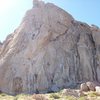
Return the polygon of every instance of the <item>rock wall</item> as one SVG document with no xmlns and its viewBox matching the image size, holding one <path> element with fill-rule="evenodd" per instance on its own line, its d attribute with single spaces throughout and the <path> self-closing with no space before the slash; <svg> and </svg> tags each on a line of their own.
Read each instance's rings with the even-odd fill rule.
<svg viewBox="0 0 100 100">
<path fill-rule="evenodd" d="M 7 93 L 11 94 L 28 93 L 41 93 L 53 91 L 58 91 L 59 89 L 68 87 L 75 88 L 77 84 L 82 82 L 85 81 L 100 81 L 100 40 L 99 42 L 100 36 L 100 29 L 95 26 L 90 26 L 85 23 L 79 22 L 75 20 L 72 16 L 60 8 L 50 3 L 45 4 L 44 2 L 35 0 L 34 3 L 35 4 L 31 10 L 27 11 L 25 16 L 22 21 L 22 22 L 18 28 L 13 33 L 9 35 L 3 44 L 0 51 L 0 90 Z"/>
</svg>

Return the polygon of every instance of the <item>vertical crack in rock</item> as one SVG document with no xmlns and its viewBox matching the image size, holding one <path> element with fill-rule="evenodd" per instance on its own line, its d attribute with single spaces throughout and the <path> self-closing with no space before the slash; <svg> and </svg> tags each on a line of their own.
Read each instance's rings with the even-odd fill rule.
<svg viewBox="0 0 100 100">
<path fill-rule="evenodd" d="M 92 51 L 93 57 L 92 65 L 90 66 L 94 66 L 92 68 L 93 77 L 94 81 L 97 81 L 97 75 L 96 71 L 97 67 L 96 54 L 96 47 L 95 43 L 93 39 L 92 33 L 89 34 L 89 39 L 91 40 L 93 47 Z"/>
<path fill-rule="evenodd" d="M 80 66 L 80 56 L 78 51 L 78 47 L 76 43 L 76 67 L 75 65 L 76 69 L 76 76 L 75 74 L 76 78 L 75 78 L 77 82 L 82 81 L 82 70 Z M 80 33 L 77 38 L 77 44 L 79 42 L 80 38 Z"/>
</svg>

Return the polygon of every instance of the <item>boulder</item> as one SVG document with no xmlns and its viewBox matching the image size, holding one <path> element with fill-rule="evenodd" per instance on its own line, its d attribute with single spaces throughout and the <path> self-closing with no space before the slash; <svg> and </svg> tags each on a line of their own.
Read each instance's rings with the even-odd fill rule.
<svg viewBox="0 0 100 100">
<path fill-rule="evenodd" d="M 90 91 L 95 91 L 95 87 L 96 85 L 92 82 L 86 82 L 86 84 L 88 87 Z"/>
<path fill-rule="evenodd" d="M 80 86 L 80 91 L 85 91 L 85 92 L 89 91 L 89 89 L 86 83 L 82 83 Z"/>
<path fill-rule="evenodd" d="M 78 92 L 78 96 L 81 97 L 86 96 L 83 91 L 79 90 Z"/>
<path fill-rule="evenodd" d="M 96 86 L 95 88 L 96 92 L 100 95 L 100 86 Z"/>
<path fill-rule="evenodd" d="M 62 91 L 62 95 L 67 96 L 73 96 L 78 97 L 78 91 L 73 89 L 65 89 Z"/>
</svg>

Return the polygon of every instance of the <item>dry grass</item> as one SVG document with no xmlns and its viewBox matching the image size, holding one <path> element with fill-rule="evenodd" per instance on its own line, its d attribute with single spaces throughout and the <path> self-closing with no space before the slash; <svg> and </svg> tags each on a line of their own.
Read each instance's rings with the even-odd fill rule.
<svg viewBox="0 0 100 100">
<path fill-rule="evenodd" d="M 44 94 L 35 94 L 31 97 L 35 100 L 48 100 Z"/>
<path fill-rule="evenodd" d="M 30 95 L 22 94 L 15 96 L 8 95 L 3 93 L 1 94 L 0 95 L 0 100 L 100 100 L 100 95 L 99 95 L 95 92 L 93 92 L 89 91 L 91 92 L 87 92 L 86 96 L 80 97 L 76 97 L 72 95 L 73 96 L 69 95 L 62 95 L 62 91 L 56 93 L 42 94 L 36 94 Z"/>
</svg>

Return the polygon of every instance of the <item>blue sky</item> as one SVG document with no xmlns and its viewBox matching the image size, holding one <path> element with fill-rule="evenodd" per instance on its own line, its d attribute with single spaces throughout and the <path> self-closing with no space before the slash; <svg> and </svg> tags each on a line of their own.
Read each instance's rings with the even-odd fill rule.
<svg viewBox="0 0 100 100">
<path fill-rule="evenodd" d="M 7 35 L 11 33 L 18 27 L 21 22 L 22 18 L 24 17 L 25 13 L 28 9 L 32 8 L 32 0 L 8 0 L 10 1 L 6 0 L 0 0 L 0 40 L 3 41 L 6 37 Z M 55 4 L 62 8 L 71 14 L 75 19 L 80 21 L 85 22 L 91 25 L 92 24 L 94 24 L 100 27 L 100 0 L 43 0 L 46 2 L 50 2 Z"/>
</svg>

